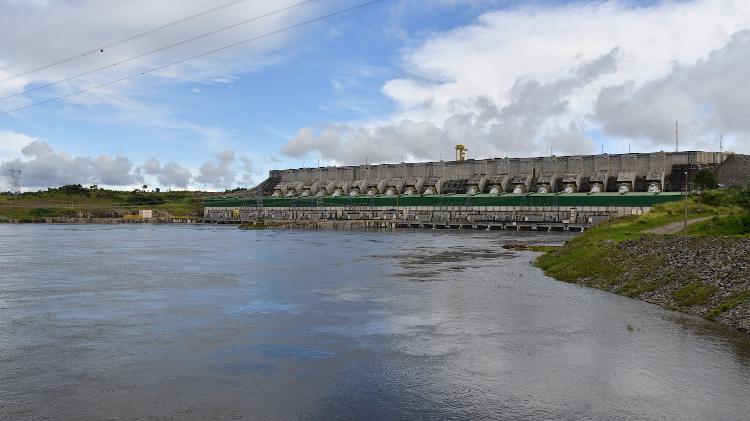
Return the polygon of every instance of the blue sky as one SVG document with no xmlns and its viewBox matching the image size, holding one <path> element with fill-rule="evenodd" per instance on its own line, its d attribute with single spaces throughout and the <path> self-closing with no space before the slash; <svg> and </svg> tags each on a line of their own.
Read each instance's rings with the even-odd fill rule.
<svg viewBox="0 0 750 421">
<path fill-rule="evenodd" d="M 453 143 L 468 143 L 472 157 L 512 156 L 598 152 L 602 143 L 608 152 L 663 149 L 670 145 L 675 119 L 684 125 L 686 148 L 715 149 L 715 133 L 726 131 L 729 146 L 741 151 L 748 128 L 726 96 L 739 96 L 718 69 L 746 67 L 743 36 L 750 23 L 750 9 L 742 1 L 624 2 L 540 2 L 384 0 L 354 12 L 265 39 L 159 73 L 141 77 L 75 97 L 0 116 L 0 172 L 11 166 L 24 168 L 28 188 L 74 182 L 102 184 L 125 189 L 143 183 L 171 188 L 221 189 L 261 182 L 269 169 L 315 164 L 336 165 L 365 161 L 427 160 L 450 155 Z M 149 29 L 225 2 L 168 0 L 159 6 L 136 0 L 114 10 L 0 49 L 0 79 Z M 317 1 L 263 21 L 85 78 L 0 103 L 1 111 L 83 88 L 358 4 L 350 0 Z M 0 96 L 13 94 L 275 9 L 250 0 L 89 58 L 0 83 Z M 105 8 L 102 1 L 0 0 L 0 43 Z M 700 83 L 713 86 L 707 91 L 690 88 Z M 45 147 L 23 148 L 34 142 Z M 659 98 L 646 96 L 646 87 Z"/>
</svg>

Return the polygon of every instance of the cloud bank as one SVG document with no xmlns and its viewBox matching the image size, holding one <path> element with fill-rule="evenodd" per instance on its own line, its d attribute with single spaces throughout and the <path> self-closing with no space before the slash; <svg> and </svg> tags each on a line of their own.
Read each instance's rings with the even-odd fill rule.
<svg viewBox="0 0 750 421">
<path fill-rule="evenodd" d="M 248 187 L 257 183 L 259 174 L 250 158 L 245 156 L 237 157 L 234 151 L 226 150 L 217 154 L 215 160 L 210 160 L 200 166 L 199 171 L 192 171 L 188 168 L 174 162 L 169 162 L 163 165 L 152 157 L 139 166 L 126 157 L 118 155 L 112 156 L 106 154 L 95 156 L 72 155 L 65 152 L 56 150 L 41 140 L 32 140 L 21 148 L 19 157 L 0 163 L 0 175 L 7 178 L 11 168 L 22 171 L 22 185 L 25 190 L 45 189 L 51 186 L 59 186 L 68 184 L 97 185 L 104 187 L 123 189 L 139 188 L 143 183 L 155 187 L 185 189 L 204 189 L 219 190 L 235 188 L 241 186 Z M 23 135 L 14 134 L 12 138 L 29 139 Z M 0 140 L 5 138 L 0 132 Z"/>
<path fill-rule="evenodd" d="M 97 157 L 85 156 L 72 156 L 64 152 L 56 151 L 47 144 L 38 140 L 34 140 L 22 149 L 23 159 L 19 158 L 0 164 L 0 173 L 4 175 L 9 173 L 11 167 L 22 170 L 23 186 L 43 187 L 68 184 L 94 184 L 112 186 L 129 186 L 142 182 L 143 178 L 133 173 L 134 166 L 130 160 L 121 156 L 115 156 L 101 155 Z"/>
<path fill-rule="evenodd" d="M 725 131 L 728 146 L 737 151 L 750 152 L 741 140 L 750 134 L 748 88 L 743 79 L 750 69 L 750 2 L 739 0 L 695 0 L 682 2 L 664 1 L 645 7 L 617 1 L 591 2 L 559 6 L 519 6 L 485 13 L 473 24 L 446 32 L 432 34 L 404 51 L 400 59 L 403 77 L 385 82 L 381 92 L 393 101 L 396 112 L 377 121 L 352 123 L 342 122 L 320 127 L 304 127 L 283 146 L 283 153 L 293 158 L 314 157 L 339 163 L 361 163 L 367 157 L 371 162 L 407 159 L 438 159 L 457 143 L 467 144 L 473 157 L 592 153 L 603 138 L 609 152 L 625 152 L 629 142 L 644 150 L 667 149 L 673 144 L 674 122 L 680 120 L 682 149 L 718 149 L 719 131 Z"/>
</svg>

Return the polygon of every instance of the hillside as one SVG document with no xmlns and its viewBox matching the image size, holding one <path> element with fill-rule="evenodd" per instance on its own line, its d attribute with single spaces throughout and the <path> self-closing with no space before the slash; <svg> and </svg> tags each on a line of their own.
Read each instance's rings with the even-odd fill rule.
<svg viewBox="0 0 750 421">
<path fill-rule="evenodd" d="M 85 188 L 78 185 L 71 185 L 45 191 L 13 195 L 5 193 L 0 194 L 0 222 L 44 222 L 46 218 L 69 217 L 76 218 L 121 218 L 128 215 L 137 214 L 138 210 L 147 209 L 156 211 L 160 214 L 175 217 L 198 217 L 202 215 L 202 204 L 204 199 L 215 193 L 184 191 L 163 192 L 131 191 L 118 191 L 95 188 Z"/>
</svg>

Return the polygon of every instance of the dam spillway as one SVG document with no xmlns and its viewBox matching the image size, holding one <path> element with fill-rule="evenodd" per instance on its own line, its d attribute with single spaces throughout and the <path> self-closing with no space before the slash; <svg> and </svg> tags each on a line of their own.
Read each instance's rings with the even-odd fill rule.
<svg viewBox="0 0 750 421">
<path fill-rule="evenodd" d="M 688 151 L 641 154 L 557 156 L 529 158 L 509 158 L 289 169 L 270 171 L 268 179 L 251 190 L 249 195 L 214 198 L 205 202 L 204 219 L 211 222 L 237 223 L 260 219 L 292 221 L 368 221 L 367 226 L 401 226 L 431 228 L 537 229 L 581 230 L 617 216 L 643 214 L 658 204 L 679 200 L 687 180 L 698 170 L 707 169 L 719 175 L 731 175 L 733 180 L 750 178 L 747 156 L 713 152 Z"/>
</svg>

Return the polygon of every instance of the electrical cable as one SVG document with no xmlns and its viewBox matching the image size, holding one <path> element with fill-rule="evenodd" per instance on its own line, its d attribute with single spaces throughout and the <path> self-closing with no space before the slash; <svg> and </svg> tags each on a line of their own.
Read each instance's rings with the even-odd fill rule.
<svg viewBox="0 0 750 421">
<path fill-rule="evenodd" d="M 91 17 L 96 16 L 121 7 L 127 4 L 132 3 L 139 0 L 127 0 L 107 8 L 102 9 L 80 17 L 72 19 L 72 20 L 53 25 L 39 31 L 22 36 L 2 43 L 0 43 L 0 47 L 6 47 L 28 39 L 33 38 L 38 36 L 82 21 Z"/>
<path fill-rule="evenodd" d="M 52 82 L 45 83 L 19 92 L 2 97 L 0 97 L 0 101 L 19 96 L 80 78 L 100 71 L 119 66 L 126 63 L 179 46 L 192 42 L 199 39 L 232 29 L 265 18 L 291 10 L 313 2 L 318 0 L 305 0 L 286 7 L 269 12 L 214 30 L 180 41 L 134 56 L 97 68 L 92 69 L 69 77 Z"/>
<path fill-rule="evenodd" d="M 255 41 L 322 21 L 361 9 L 383 1 L 384 0 L 372 0 L 347 8 L 338 10 L 334 12 L 311 19 L 307 20 L 240 41 L 172 62 L 140 72 L 136 73 L 114 80 L 96 85 L 66 94 L 5 111 L 0 111 L 0 115 L 8 114 L 42 105 L 84 93 L 100 88 L 109 86 L 140 76 L 155 72 L 170 67 L 243 45 Z"/>
<path fill-rule="evenodd" d="M 234 0 L 232 1 L 194 14 L 150 29 L 146 31 L 79 53 L 44 65 L 33 68 L 0 80 L 0 84 L 47 69 L 64 64 L 98 53 L 103 53 L 104 51 L 114 47 L 164 30 L 203 16 L 214 13 L 248 0 Z"/>
</svg>

